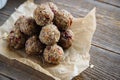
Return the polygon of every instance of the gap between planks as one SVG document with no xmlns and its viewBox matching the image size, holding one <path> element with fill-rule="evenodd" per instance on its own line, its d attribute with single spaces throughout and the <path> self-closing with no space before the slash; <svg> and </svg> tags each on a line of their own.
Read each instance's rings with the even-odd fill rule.
<svg viewBox="0 0 120 80">
<path fill-rule="evenodd" d="M 104 50 L 101 49 L 93 46 L 91 46 L 90 54 L 91 58 L 90 56 L 91 60 L 90 58 L 90 64 L 92 64 L 95 66 L 92 68 L 88 67 L 90 68 L 88 68 L 84 71 L 78 75 L 78 79 L 76 78 L 75 80 L 81 80 L 81 77 L 83 78 L 82 80 L 99 80 L 97 79 L 104 80 L 120 80 L 120 75 L 119 77 L 120 71 L 120 64 L 119 66 L 120 55 L 116 54 L 111 54 L 114 52 L 111 52 Z"/>
<path fill-rule="evenodd" d="M 3 80 L 15 80 L 12 78 L 9 77 L 10 77 L 0 73 L 0 77 L 3 76 L 3 78 L 2 78 Z M 0 79 L 1 79 L 1 78 Z"/>
<path fill-rule="evenodd" d="M 106 48 L 100 46 L 93 43 L 90 45 L 92 45 L 98 48 L 111 52 L 115 53 L 119 55 L 120 55 L 120 53 L 118 52 L 113 51 Z"/>
<path fill-rule="evenodd" d="M 3 74 L 12 78 L 12 79 L 19 80 L 49 80 L 47 79 L 51 80 L 55 80 L 53 78 L 45 74 L 34 69 L 33 68 L 26 65 L 16 60 L 12 59 L 10 59 L 2 55 L 0 55 L 0 74 Z"/>
<path fill-rule="evenodd" d="M 7 15 L 5 16 L 9 16 L 11 15 L 4 12 L 0 12 L 0 14 Z"/>
<path fill-rule="evenodd" d="M 93 0 L 96 1 L 106 4 L 114 6 L 120 8 L 120 5 L 113 4 L 109 2 L 107 2 L 103 0 Z M 120 3 L 120 2 L 119 1 L 119 3 Z"/>
</svg>

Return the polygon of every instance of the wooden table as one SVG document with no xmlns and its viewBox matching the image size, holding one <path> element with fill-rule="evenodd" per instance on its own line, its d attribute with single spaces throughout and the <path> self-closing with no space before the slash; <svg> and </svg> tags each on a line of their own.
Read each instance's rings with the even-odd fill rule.
<svg viewBox="0 0 120 80">
<path fill-rule="evenodd" d="M 64 7 L 66 9 L 71 12 L 74 16 L 78 17 L 82 17 L 86 15 L 93 7 L 97 7 L 97 15 L 96 13 L 97 21 L 97 29 L 95 33 L 93 38 L 92 45 L 90 52 L 91 57 L 90 64 L 94 65 L 94 67 L 93 68 L 89 68 L 84 71 L 73 79 L 74 80 L 83 80 L 81 79 L 90 80 L 99 80 L 97 79 L 104 80 L 120 80 L 120 0 L 54 0 L 56 4 L 62 8 Z M 54 80 L 48 76 L 33 69 L 21 63 L 18 63 L 18 61 L 12 60 L 12 61 L 0 55 L 0 80 Z M 6 6 L 1 10 L 0 11 L 0 25 L 2 25 L 4 23 L 20 4 L 21 4 L 26 0 L 8 0 L 8 2 Z M 47 1 L 48 0 L 35 0 L 36 3 L 39 3 Z"/>
</svg>

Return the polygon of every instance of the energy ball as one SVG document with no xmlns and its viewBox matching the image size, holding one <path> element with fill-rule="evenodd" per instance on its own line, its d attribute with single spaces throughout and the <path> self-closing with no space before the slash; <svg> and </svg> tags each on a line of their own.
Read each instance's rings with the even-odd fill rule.
<svg viewBox="0 0 120 80">
<path fill-rule="evenodd" d="M 41 26 L 45 26 L 47 24 L 51 23 L 54 17 L 54 14 L 48 5 L 44 4 L 40 4 L 42 5 L 38 5 L 36 9 L 34 10 L 34 14 L 33 15 L 35 20 L 37 24 Z"/>
<path fill-rule="evenodd" d="M 64 54 L 63 49 L 59 46 L 55 44 L 51 46 L 47 46 L 44 51 L 43 55 L 46 62 L 54 64 L 59 64 L 64 58 Z"/>
<path fill-rule="evenodd" d="M 58 7 L 53 3 L 52 2 L 48 2 L 48 4 L 50 8 L 54 14 L 58 11 Z"/>
<path fill-rule="evenodd" d="M 73 37 L 74 35 L 72 31 L 71 30 L 67 30 L 62 32 L 61 31 L 60 39 L 58 43 L 63 49 L 69 49 L 67 48 L 71 47 L 73 41 Z"/>
<path fill-rule="evenodd" d="M 18 29 L 20 28 L 15 28 L 9 33 L 8 38 L 8 43 L 9 47 L 11 47 L 15 49 L 20 49 L 24 47 L 26 39 L 24 34 Z"/>
<path fill-rule="evenodd" d="M 15 27 L 20 28 L 21 23 L 23 18 L 24 18 L 24 16 L 20 16 L 16 21 L 14 25 Z"/>
<path fill-rule="evenodd" d="M 35 33 L 36 35 L 37 30 L 36 26 L 37 27 L 35 20 L 31 17 L 27 17 L 23 16 L 21 17 L 16 21 L 15 26 L 19 26 L 21 31 L 22 32 L 27 35 L 30 36 L 34 35 Z"/>
<path fill-rule="evenodd" d="M 71 26 L 73 17 L 72 16 L 68 11 L 64 10 L 61 10 L 56 13 L 55 14 L 54 20 L 54 24 L 57 26 L 60 31 L 65 30 Z"/>
<path fill-rule="evenodd" d="M 36 54 L 41 54 L 43 50 L 43 44 L 42 44 L 37 36 L 33 36 L 31 37 L 26 41 L 25 45 L 25 49 L 26 53 L 31 55 Z"/>
<path fill-rule="evenodd" d="M 45 26 L 44 26 L 41 31 L 39 37 L 39 38 L 41 41 L 43 43 L 47 45 L 52 45 L 56 43 L 56 41 L 57 43 L 60 37 L 60 33 L 56 26 L 52 24 L 50 24 Z"/>
</svg>

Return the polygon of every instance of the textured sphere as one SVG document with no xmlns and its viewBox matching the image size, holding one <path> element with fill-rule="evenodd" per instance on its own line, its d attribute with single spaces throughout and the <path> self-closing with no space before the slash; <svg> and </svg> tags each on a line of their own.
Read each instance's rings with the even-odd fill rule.
<svg viewBox="0 0 120 80">
<path fill-rule="evenodd" d="M 15 26 L 19 27 L 21 31 L 22 32 L 27 35 L 30 36 L 31 36 L 37 33 L 37 27 L 36 29 L 37 26 L 35 20 L 31 17 L 27 17 L 23 16 L 21 17 L 16 21 Z"/>
<path fill-rule="evenodd" d="M 47 45 L 52 45 L 56 43 L 56 41 L 57 43 L 60 37 L 60 33 L 56 26 L 52 24 L 50 24 L 45 26 L 44 26 L 41 31 L 39 37 L 39 38 L 41 41 L 43 43 Z"/>
<path fill-rule="evenodd" d="M 58 7 L 53 3 L 52 2 L 48 2 L 48 4 L 50 8 L 54 14 L 58 11 Z"/>
<path fill-rule="evenodd" d="M 41 54 L 43 50 L 43 44 L 42 44 L 37 36 L 33 36 L 31 37 L 26 41 L 25 45 L 25 49 L 26 53 L 31 55 L 34 54 Z"/>
<path fill-rule="evenodd" d="M 72 16 L 68 11 L 64 10 L 62 10 L 58 11 L 55 15 L 54 20 L 55 25 L 59 28 L 58 29 L 62 31 L 62 30 L 66 30 L 67 29 L 71 26 L 73 17 Z"/>
<path fill-rule="evenodd" d="M 9 47 L 11 47 L 15 49 L 20 49 L 24 47 L 26 39 L 25 40 L 25 35 L 18 29 L 20 28 L 15 28 L 9 33 L 8 37 L 8 41 Z"/>
<path fill-rule="evenodd" d="M 54 64 L 59 64 L 62 60 L 63 62 L 64 57 L 64 53 L 62 48 L 59 46 L 55 44 L 51 46 L 47 46 L 44 51 L 43 56 L 44 54 L 44 58 L 46 62 Z"/>
<path fill-rule="evenodd" d="M 73 39 L 74 35 L 72 31 L 70 30 L 66 30 L 62 32 L 61 33 L 60 39 L 58 43 L 63 49 L 67 49 L 72 46 Z"/>
<path fill-rule="evenodd" d="M 42 5 L 38 5 L 36 9 L 34 10 L 34 14 L 33 15 L 35 20 L 38 25 L 43 26 L 44 26 L 51 23 L 54 17 L 54 14 L 48 5 L 44 4 L 40 4 Z"/>
</svg>

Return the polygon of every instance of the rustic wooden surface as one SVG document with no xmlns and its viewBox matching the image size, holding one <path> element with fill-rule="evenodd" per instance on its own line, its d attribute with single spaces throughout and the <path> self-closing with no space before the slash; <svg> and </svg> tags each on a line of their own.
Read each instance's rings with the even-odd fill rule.
<svg viewBox="0 0 120 80">
<path fill-rule="evenodd" d="M 51 80 L 55 80 L 54 79 L 50 77 L 45 75 L 45 74 L 39 72 L 39 71 L 32 69 L 34 68 L 28 67 L 28 66 L 21 63 L 16 60 L 11 60 L 3 56 L 0 56 L 0 74 L 2 74 L 7 76 L 12 79 L 19 80 L 49 80 L 47 79 Z"/>
<path fill-rule="evenodd" d="M 92 45 L 90 52 L 91 57 L 90 64 L 93 64 L 94 66 L 93 68 L 89 68 L 84 71 L 73 79 L 74 80 L 99 80 L 97 79 L 104 80 L 120 80 L 120 0 L 54 0 L 55 3 L 60 7 L 66 9 L 72 13 L 75 17 L 82 17 L 86 15 L 93 7 L 97 7 L 97 15 L 96 13 L 97 21 L 97 29 L 95 33 L 93 38 Z M 44 74 L 40 73 L 35 70 L 15 61 L 11 61 L 12 65 L 7 66 L 10 61 L 3 61 L 3 57 L 1 55 L 0 60 L 0 80 L 19 80 L 20 78 L 26 80 L 30 79 L 35 80 L 41 80 L 43 79 L 43 75 L 45 76 Z M 8 0 L 7 6 L 0 10 L 0 25 L 2 25 L 9 17 L 21 3 L 22 3 L 26 0 Z M 37 4 L 48 1 L 49 0 L 35 0 L 35 1 Z M 35 73 L 32 77 L 30 71 L 32 71 Z M 17 68 L 20 65 L 22 65 L 22 68 Z M 29 70 L 31 70 L 27 72 L 26 73 L 26 69 Z M 16 67 L 14 64 L 14 63 L 18 65 Z M 46 77 L 49 77 L 44 79 L 48 79 L 50 77 L 48 76 Z M 11 72 L 15 74 L 13 74 L 9 73 Z M 20 76 L 24 76 L 25 77 L 20 77 Z M 23 68 L 24 66 L 25 68 L 24 70 Z M 13 67 L 14 65 L 14 69 Z M 16 73 L 17 72 L 19 73 Z M 36 74 L 38 75 L 35 75 Z"/>
</svg>

